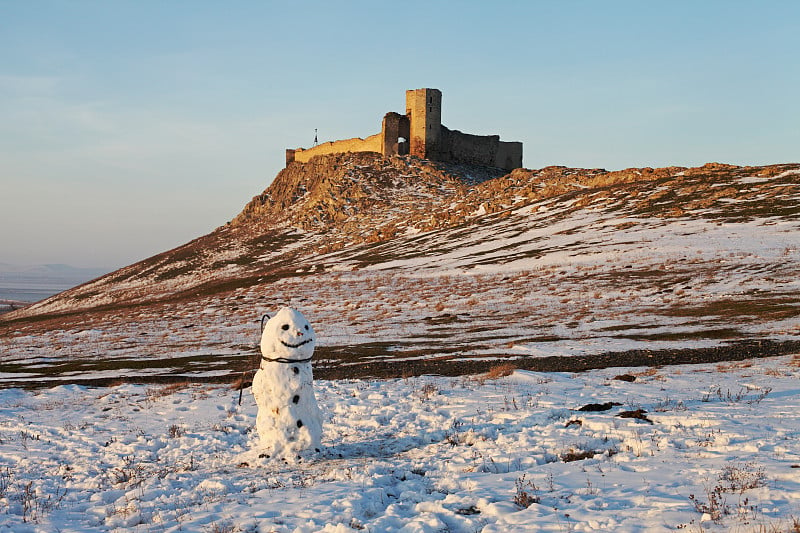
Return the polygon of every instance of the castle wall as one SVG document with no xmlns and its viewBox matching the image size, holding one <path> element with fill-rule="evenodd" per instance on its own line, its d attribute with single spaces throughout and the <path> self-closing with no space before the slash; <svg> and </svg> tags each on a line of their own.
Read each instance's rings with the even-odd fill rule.
<svg viewBox="0 0 800 533">
<path fill-rule="evenodd" d="M 523 153 L 523 146 L 522 142 L 508 142 L 500 141 L 499 143 L 494 166 L 507 170 L 511 170 L 522 167 Z"/>
<path fill-rule="evenodd" d="M 442 138 L 441 149 L 437 155 L 440 160 L 482 165 L 493 165 L 499 142 L 499 136 L 481 136 L 468 134 L 442 127 Z"/>
<path fill-rule="evenodd" d="M 305 162 L 309 161 L 314 156 L 350 152 L 372 152 L 383 153 L 383 141 L 382 134 L 378 133 L 365 139 L 357 138 L 322 143 L 314 147 L 307 149 L 295 149 L 292 161 Z M 289 161 L 289 156 L 287 150 L 287 164 Z"/>
<path fill-rule="evenodd" d="M 456 162 L 495 167 L 511 170 L 522 166 L 522 143 L 516 142 L 501 142 L 498 135 L 482 136 L 463 133 L 457 130 L 450 130 L 442 125 L 440 149 L 433 157 L 443 161 Z"/>
<path fill-rule="evenodd" d="M 384 156 L 399 155 L 408 155 L 409 151 L 408 140 L 410 135 L 409 130 L 410 126 L 408 117 L 394 112 L 389 112 L 384 117 L 382 125 L 382 145 L 383 149 L 382 153 Z M 400 138 L 407 139 L 403 142 L 399 142 Z"/>
</svg>

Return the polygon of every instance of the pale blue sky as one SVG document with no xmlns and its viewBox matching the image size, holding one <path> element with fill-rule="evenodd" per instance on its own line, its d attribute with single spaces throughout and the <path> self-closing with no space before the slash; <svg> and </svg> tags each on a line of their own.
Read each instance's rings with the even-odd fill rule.
<svg viewBox="0 0 800 533">
<path fill-rule="evenodd" d="M 404 111 L 404 90 L 432 86 L 443 90 L 443 123 L 451 128 L 524 142 L 524 165 L 530 168 L 557 165 L 617 169 L 635 166 L 699 165 L 712 160 L 743 165 L 800 161 L 800 2 L 650 1 L 301 2 L 106 1 L 0 1 L 0 263 L 64 263 L 80 266 L 120 267 L 198 237 L 233 218 L 251 197 L 261 192 L 283 165 L 285 147 L 309 146 L 318 127 L 320 141 L 376 134 L 385 111 Z"/>
</svg>

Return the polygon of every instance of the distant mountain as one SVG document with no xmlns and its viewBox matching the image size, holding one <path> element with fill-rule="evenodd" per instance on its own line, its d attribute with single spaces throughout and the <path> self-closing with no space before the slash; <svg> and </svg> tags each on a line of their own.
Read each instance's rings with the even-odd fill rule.
<svg viewBox="0 0 800 533">
<path fill-rule="evenodd" d="M 97 268 L 90 268 L 74 267 L 69 265 L 63 264 L 23 265 L 0 263 L 0 279 L 12 279 L 24 277 L 56 279 L 81 279 L 85 281 L 98 277 L 109 272 L 109 269 Z"/>
<path fill-rule="evenodd" d="M 80 268 L 62 264 L 30 265 L 20 265 L 4 263 L 0 263 L 0 301 L 11 301 L 34 302 L 43 299 L 101 276 L 108 273 L 108 269 L 94 268 Z"/>
</svg>

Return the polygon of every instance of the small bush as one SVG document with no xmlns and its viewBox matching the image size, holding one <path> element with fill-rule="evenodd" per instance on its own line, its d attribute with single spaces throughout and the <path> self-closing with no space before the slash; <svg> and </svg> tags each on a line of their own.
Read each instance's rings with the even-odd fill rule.
<svg viewBox="0 0 800 533">
<path fill-rule="evenodd" d="M 124 465 L 110 471 L 111 481 L 116 485 L 125 485 L 131 487 L 140 485 L 143 481 L 145 476 L 145 470 L 143 465 L 137 462 L 136 457 L 132 455 L 123 457 Z"/>
<path fill-rule="evenodd" d="M 748 490 L 764 486 L 768 483 L 763 468 L 753 463 L 727 465 L 718 476 L 717 481 L 713 486 L 709 483 L 705 485 L 706 500 L 704 501 L 692 494 L 688 495 L 697 512 L 709 515 L 712 521 L 719 523 L 725 515 L 732 514 L 732 508 L 727 503 L 725 495 L 729 493 L 737 493 L 741 495 Z M 740 498 L 738 511 L 740 515 L 744 512 L 751 511 L 753 507 L 748 507 L 749 502 L 747 498 L 743 500 Z"/>
<path fill-rule="evenodd" d="M 727 492 L 738 492 L 740 494 L 749 489 L 761 487 L 766 485 L 766 476 L 763 467 L 758 466 L 754 463 L 749 463 L 728 465 L 724 467 L 722 472 L 719 477 L 719 484 Z"/>
<path fill-rule="evenodd" d="M 205 530 L 209 533 L 237 533 L 242 531 L 238 526 L 228 521 L 223 521 L 219 522 L 212 522 Z"/>
<path fill-rule="evenodd" d="M 439 393 L 439 391 L 435 384 L 431 383 L 426 383 L 420 388 L 419 392 L 421 400 L 424 401 L 428 400 L 435 395 Z"/>
<path fill-rule="evenodd" d="M 540 498 L 538 495 L 538 489 L 533 482 L 525 480 L 527 474 L 523 474 L 521 477 L 516 479 L 515 484 L 515 494 L 513 500 L 514 503 L 521 508 L 527 508 L 532 504 L 540 502 Z"/>
<path fill-rule="evenodd" d="M 712 489 L 706 488 L 706 494 L 707 498 L 705 502 L 695 497 L 695 494 L 690 494 L 689 498 L 698 513 L 706 514 L 716 523 L 720 522 L 724 514 L 728 514 L 729 510 L 721 489 L 718 486 Z"/>
<path fill-rule="evenodd" d="M 4 469 L 0 470 L 0 499 L 5 498 L 13 477 L 12 473 L 9 467 L 5 467 Z"/>
</svg>

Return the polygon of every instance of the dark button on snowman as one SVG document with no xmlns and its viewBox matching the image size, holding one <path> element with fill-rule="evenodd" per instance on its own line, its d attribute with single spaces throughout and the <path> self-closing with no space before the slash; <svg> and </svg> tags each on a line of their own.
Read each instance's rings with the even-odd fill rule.
<svg viewBox="0 0 800 533">
<path fill-rule="evenodd" d="M 313 328 L 299 311 L 289 308 L 283 308 L 269 320 L 263 330 L 260 344 L 262 356 L 260 367 L 254 376 L 252 390 L 258 409 L 256 426 L 264 453 L 272 457 L 293 457 L 304 451 L 319 451 L 322 431 L 322 414 L 317 404 L 313 389 L 313 376 L 311 362 L 316 342 Z"/>
</svg>

